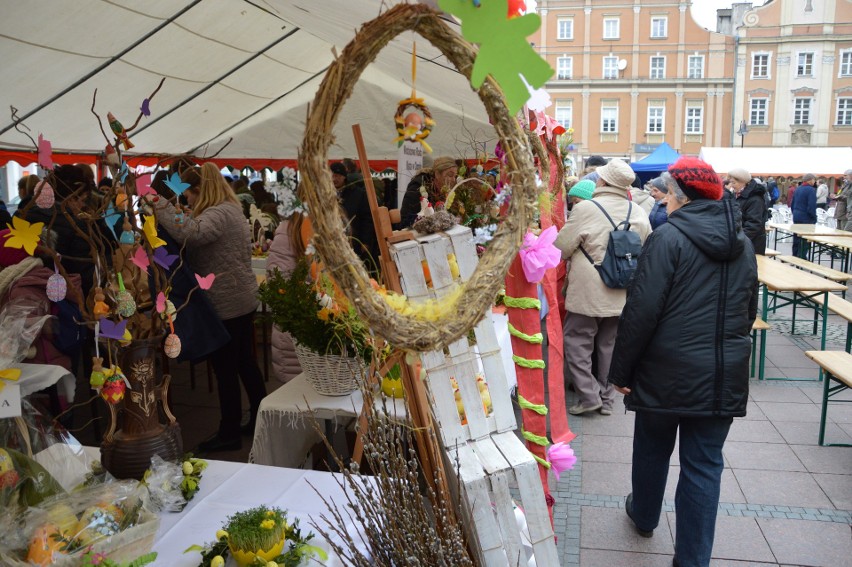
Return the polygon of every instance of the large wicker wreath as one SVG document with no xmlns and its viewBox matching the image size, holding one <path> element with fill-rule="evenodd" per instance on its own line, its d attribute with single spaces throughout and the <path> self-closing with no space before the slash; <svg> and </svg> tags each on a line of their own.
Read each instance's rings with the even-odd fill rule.
<svg viewBox="0 0 852 567">
<path fill-rule="evenodd" d="M 333 140 L 333 128 L 345 101 L 349 98 L 363 70 L 393 38 L 405 31 L 413 30 L 437 47 L 465 77 L 470 78 L 475 56 L 473 47 L 439 18 L 439 14 L 422 4 L 399 4 L 372 21 L 366 23 L 328 70 L 311 106 L 299 155 L 299 165 L 303 180 L 303 189 L 314 223 L 314 245 L 343 291 L 372 330 L 398 348 L 421 351 L 441 348 L 465 335 L 488 311 L 521 244 L 524 232 L 532 220 L 536 205 L 536 191 L 532 158 L 524 131 L 509 113 L 498 85 L 489 77 L 477 91 L 506 152 L 506 170 L 513 193 L 508 212 L 476 269 L 458 299 L 456 308 L 448 311 L 451 315 L 437 321 L 428 321 L 399 314 L 371 286 L 368 274 L 350 246 L 338 208 L 326 206 L 337 199 L 328 166 L 327 150 Z"/>
</svg>

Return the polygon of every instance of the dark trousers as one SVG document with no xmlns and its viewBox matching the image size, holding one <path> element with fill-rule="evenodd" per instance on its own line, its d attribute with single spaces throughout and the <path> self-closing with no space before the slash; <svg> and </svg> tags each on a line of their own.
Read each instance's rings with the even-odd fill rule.
<svg viewBox="0 0 852 567">
<path fill-rule="evenodd" d="M 724 467 L 722 449 L 733 418 L 689 418 L 639 411 L 635 418 L 632 475 L 633 508 L 632 512 L 636 525 L 642 530 L 653 530 L 659 523 L 671 456 L 679 432 L 680 436 L 679 449 L 680 471 L 675 498 L 676 522 L 676 556 L 680 567 L 705 567 L 709 565 L 713 546 L 722 472 Z"/>
<path fill-rule="evenodd" d="M 221 438 L 230 440 L 240 437 L 240 423 L 242 415 L 240 380 L 245 388 L 250 402 L 251 420 L 254 421 L 259 406 L 266 393 L 262 375 L 253 352 L 254 330 L 253 322 L 255 313 L 251 313 L 222 322 L 230 336 L 230 341 L 209 356 L 216 376 L 221 415 L 219 434 Z"/>
</svg>

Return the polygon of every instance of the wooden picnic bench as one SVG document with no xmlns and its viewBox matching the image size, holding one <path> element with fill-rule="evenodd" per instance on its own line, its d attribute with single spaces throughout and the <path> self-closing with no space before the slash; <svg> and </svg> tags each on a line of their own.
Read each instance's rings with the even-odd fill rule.
<svg viewBox="0 0 852 567">
<path fill-rule="evenodd" d="M 847 281 L 852 280 L 852 274 L 830 268 L 799 257 L 788 255 L 778 255 L 775 259 L 797 267 L 829 280 L 842 283 Z"/>
<path fill-rule="evenodd" d="M 751 367 L 751 376 L 754 377 L 755 373 L 755 361 L 758 360 L 758 379 L 764 380 L 765 363 L 766 333 L 771 327 L 768 323 L 758 316 L 752 326 L 752 344 Z M 760 334 L 760 342 L 759 357 L 756 357 L 757 351 L 757 339 L 758 331 Z"/>
<path fill-rule="evenodd" d="M 852 354 L 842 351 L 806 351 L 806 355 L 817 363 L 824 370 L 825 378 L 823 391 L 819 437 L 818 441 L 821 446 L 852 446 L 844 443 L 825 443 L 825 430 L 827 414 L 827 407 L 830 399 L 843 391 L 852 388 Z M 852 399 L 836 400 L 831 403 L 850 403 Z"/>
<path fill-rule="evenodd" d="M 847 326 L 846 343 L 845 348 L 846 352 L 852 352 L 852 303 L 834 294 L 828 294 L 827 309 L 847 321 Z M 820 294 L 811 296 L 810 301 L 821 307 L 825 301 L 825 297 Z M 814 325 L 816 328 L 816 315 L 815 313 Z"/>
</svg>

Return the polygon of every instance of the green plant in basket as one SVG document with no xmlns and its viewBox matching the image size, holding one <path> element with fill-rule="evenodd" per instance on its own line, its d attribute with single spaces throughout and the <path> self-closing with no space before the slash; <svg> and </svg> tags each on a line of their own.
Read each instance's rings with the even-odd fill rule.
<svg viewBox="0 0 852 567">
<path fill-rule="evenodd" d="M 358 316 L 354 308 L 336 286 L 332 279 L 309 262 L 307 258 L 301 258 L 293 272 L 286 276 L 276 269 L 260 287 L 259 297 L 267 306 L 274 324 L 282 330 L 289 333 L 298 344 L 317 353 L 359 357 L 368 364 L 372 354 L 372 339 L 365 324 Z"/>
</svg>

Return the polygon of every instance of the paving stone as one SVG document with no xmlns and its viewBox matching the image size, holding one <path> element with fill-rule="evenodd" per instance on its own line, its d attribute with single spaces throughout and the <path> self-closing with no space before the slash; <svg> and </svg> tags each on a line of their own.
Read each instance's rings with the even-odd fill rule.
<svg viewBox="0 0 852 567">
<path fill-rule="evenodd" d="M 793 506 L 822 507 L 826 508 L 831 507 L 831 503 L 810 473 L 785 471 L 775 471 L 770 474 L 757 470 L 734 469 L 733 473 L 747 502 L 757 504 L 771 504 Z"/>
<path fill-rule="evenodd" d="M 712 557 L 720 559 L 739 560 L 762 562 L 774 562 L 774 557 L 754 518 L 741 518 L 717 515 L 716 528 Z M 676 540 L 676 514 L 668 514 L 669 523 L 672 527 Z"/>
<path fill-rule="evenodd" d="M 833 474 L 814 474 L 813 477 L 831 501 L 834 506 L 841 510 L 852 510 L 852 475 L 848 474 L 843 475 Z"/>
<path fill-rule="evenodd" d="M 665 554 L 672 555 L 674 550 L 671 536 L 666 529 L 657 528 L 653 538 L 644 538 L 638 535 L 623 509 L 584 507 L 582 512 L 581 541 L 581 550 L 592 549 Z M 606 563 L 600 563 L 596 565 L 606 565 Z"/>
<path fill-rule="evenodd" d="M 830 402 L 827 412 L 827 417 L 829 421 L 836 423 L 841 423 L 852 424 L 852 404 L 831 404 Z"/>
<path fill-rule="evenodd" d="M 814 404 L 810 403 L 757 402 L 756 404 L 766 417 L 772 421 L 820 422 L 820 408 Z"/>
<path fill-rule="evenodd" d="M 818 473 L 852 474 L 852 450 L 847 447 L 831 447 L 792 445 L 789 447 L 792 449 L 809 472 Z"/>
<path fill-rule="evenodd" d="M 768 419 L 758 406 L 756 402 L 749 401 L 747 403 L 746 416 L 737 419 L 749 421 L 764 421 Z"/>
<path fill-rule="evenodd" d="M 781 385 L 772 383 L 760 382 L 756 384 L 752 382 L 749 389 L 749 395 L 752 400 L 757 401 L 783 402 L 796 403 L 809 403 L 813 401 L 798 387 L 785 384 Z"/>
<path fill-rule="evenodd" d="M 629 437 L 632 439 L 634 422 L 635 417 L 633 413 L 624 414 L 615 410 L 612 416 L 603 416 L 597 413 L 587 414 L 577 417 L 571 416 L 572 431 L 575 422 L 582 421 L 582 430 L 584 434 Z"/>
<path fill-rule="evenodd" d="M 622 437 L 607 435 L 584 434 L 583 439 L 584 462 L 599 462 L 632 463 L 633 437 Z"/>
<path fill-rule="evenodd" d="M 776 567 L 777 563 L 759 563 L 744 561 L 738 561 L 722 559 L 711 559 L 710 567 Z"/>
<path fill-rule="evenodd" d="M 612 567 L 670 567 L 672 564 L 672 556 L 656 554 L 590 549 L 582 549 L 580 556 L 580 567 L 599 567 L 603 566 Z"/>
<path fill-rule="evenodd" d="M 609 494 L 620 491 L 625 497 L 631 490 L 631 465 L 626 463 L 615 463 L 585 462 L 582 479 L 582 490 L 584 494 Z"/>
<path fill-rule="evenodd" d="M 730 429 L 726 442 L 737 441 L 755 442 L 776 443 L 783 443 L 786 441 L 775 428 L 771 421 L 760 420 L 735 419 Z"/>
<path fill-rule="evenodd" d="M 773 424 L 776 429 L 782 436 L 787 443 L 793 445 L 813 445 L 818 447 L 819 431 L 819 424 L 810 422 L 774 421 Z M 852 443 L 852 426 L 849 427 L 849 432 L 846 431 L 843 424 L 837 424 L 830 421 L 826 423 L 825 439 L 827 442 L 838 443 Z"/>
<path fill-rule="evenodd" d="M 793 451 L 785 444 L 766 444 L 746 442 L 725 442 L 723 452 L 732 469 L 753 469 L 771 471 L 777 470 L 800 471 L 807 470 Z"/>
<path fill-rule="evenodd" d="M 805 521 L 772 519 L 759 519 L 757 521 L 778 563 L 818 567 L 837 567 L 849 564 L 852 553 L 852 540 L 849 526 L 843 524 Z"/>
</svg>

